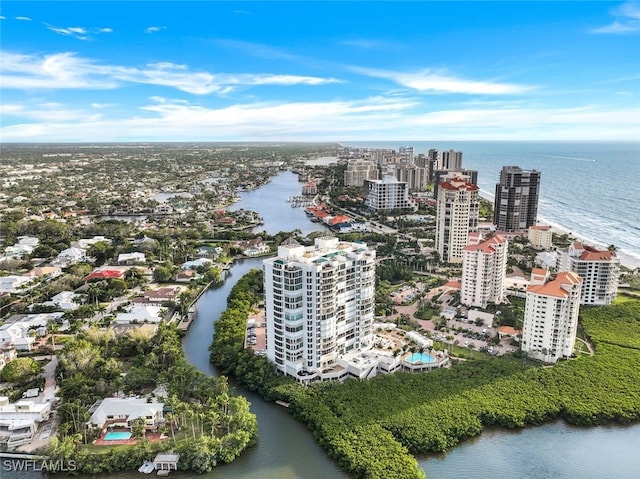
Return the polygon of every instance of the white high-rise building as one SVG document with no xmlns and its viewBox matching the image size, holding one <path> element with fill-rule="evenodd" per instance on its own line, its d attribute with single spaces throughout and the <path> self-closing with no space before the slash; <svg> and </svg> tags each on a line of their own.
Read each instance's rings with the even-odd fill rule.
<svg viewBox="0 0 640 479">
<path fill-rule="evenodd" d="M 527 352 L 529 356 L 549 363 L 554 363 L 561 358 L 570 357 L 573 353 L 577 328 L 580 303 L 580 293 L 582 285 L 582 278 L 573 272 L 560 272 L 550 281 L 547 276 L 535 280 L 532 276 L 532 282 L 527 289 L 522 340 L 522 350 Z"/>
<path fill-rule="evenodd" d="M 606 250 L 599 250 L 579 242 L 573 242 L 566 251 L 560 251 L 560 257 L 558 271 L 570 271 L 579 275 L 583 280 L 581 296 L 581 304 L 592 305 L 610 305 L 616 297 L 619 283 L 620 260 L 614 251 Z"/>
<path fill-rule="evenodd" d="M 394 176 L 384 176 L 382 180 L 366 180 L 364 187 L 366 193 L 365 206 L 375 211 L 386 211 L 398 209 L 406 209 L 417 210 L 417 205 L 413 202 L 409 196 L 409 189 L 407 183 L 398 181 Z"/>
<path fill-rule="evenodd" d="M 505 278 L 506 274 L 508 242 L 504 237 L 497 235 L 477 244 L 471 244 L 465 247 L 463 251 L 461 290 L 461 302 L 465 305 L 486 308 L 489 303 L 499 304 L 505 301 Z"/>
<path fill-rule="evenodd" d="M 363 186 L 365 180 L 378 179 L 378 169 L 377 165 L 374 161 L 361 159 L 348 161 L 344 176 L 344 182 L 345 186 Z"/>
<path fill-rule="evenodd" d="M 463 258 L 462 253 L 469 240 L 469 233 L 477 231 L 479 206 L 478 187 L 461 179 L 456 178 L 439 184 L 436 219 L 436 249 L 442 262 L 461 263 Z"/>
<path fill-rule="evenodd" d="M 303 247 L 291 239 L 278 247 L 278 256 L 263 260 L 265 298 L 267 357 L 282 372 L 302 382 L 323 378 L 325 374 L 333 375 L 342 355 L 372 347 L 374 334 L 373 328 L 375 299 L 375 252 L 362 243 L 352 243 L 340 242 L 336 237 L 324 237 L 315 239 L 315 246 Z"/>
</svg>

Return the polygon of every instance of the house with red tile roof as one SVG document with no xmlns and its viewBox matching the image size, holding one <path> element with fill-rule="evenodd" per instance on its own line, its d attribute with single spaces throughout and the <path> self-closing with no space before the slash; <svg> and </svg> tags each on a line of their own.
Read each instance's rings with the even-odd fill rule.
<svg viewBox="0 0 640 479">
<path fill-rule="evenodd" d="M 86 281 L 99 280 L 115 278 L 120 278 L 124 275 L 121 271 L 113 269 L 104 269 L 102 270 L 94 271 L 88 275 L 83 279 Z"/>
</svg>

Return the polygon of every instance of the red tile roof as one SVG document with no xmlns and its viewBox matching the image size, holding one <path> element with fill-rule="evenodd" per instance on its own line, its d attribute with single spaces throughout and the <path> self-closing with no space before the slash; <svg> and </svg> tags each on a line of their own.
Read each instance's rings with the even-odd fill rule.
<svg viewBox="0 0 640 479">
<path fill-rule="evenodd" d="M 439 186 L 445 189 L 452 190 L 457 190 L 476 191 L 479 189 L 477 186 L 462 179 L 458 178 L 454 178 L 446 182 L 440 182 Z"/>
<path fill-rule="evenodd" d="M 496 235 L 492 237 L 479 244 L 468 245 L 464 249 L 464 251 L 476 251 L 480 250 L 484 253 L 489 254 L 496 251 L 495 245 L 505 244 L 505 238 L 499 235 Z"/>
<path fill-rule="evenodd" d="M 582 278 L 573 272 L 561 272 L 556 275 L 556 278 L 544 284 L 536 285 L 531 285 L 527 288 L 527 292 L 531 292 L 539 295 L 550 296 L 561 298 L 565 298 L 568 297 L 569 293 L 563 286 L 568 285 L 574 285 L 582 282 Z"/>
<path fill-rule="evenodd" d="M 119 278 L 122 276 L 122 272 L 118 270 L 102 270 L 100 271 L 95 271 L 91 273 L 84 278 L 86 282 L 93 279 L 100 279 Z"/>
</svg>

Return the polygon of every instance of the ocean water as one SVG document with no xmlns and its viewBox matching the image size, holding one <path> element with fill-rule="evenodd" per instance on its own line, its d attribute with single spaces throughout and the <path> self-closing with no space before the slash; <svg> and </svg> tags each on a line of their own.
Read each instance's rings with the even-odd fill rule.
<svg viewBox="0 0 640 479">
<path fill-rule="evenodd" d="M 478 185 L 483 196 L 492 199 L 502 166 L 513 165 L 526 169 L 535 169 L 541 172 L 541 182 L 538 221 L 563 229 L 596 246 L 603 247 L 615 245 L 624 264 L 640 266 L 640 189 L 637 183 L 640 179 L 640 142 L 452 142 L 425 141 L 389 142 L 380 141 L 376 142 L 342 142 L 344 146 L 398 149 L 402 146 L 414 146 L 414 154 L 425 153 L 431 148 L 442 150 L 454 149 L 463 152 L 462 167 L 478 170 Z"/>
</svg>

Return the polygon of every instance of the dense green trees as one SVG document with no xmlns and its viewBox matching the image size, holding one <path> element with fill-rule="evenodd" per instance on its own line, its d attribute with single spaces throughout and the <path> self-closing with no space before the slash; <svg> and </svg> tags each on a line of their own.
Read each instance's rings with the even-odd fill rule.
<svg viewBox="0 0 640 479">
<path fill-rule="evenodd" d="M 245 449 L 254 444 L 257 438 L 257 422 L 245 398 L 230 395 L 227 379 L 207 376 L 188 364 L 181 347 L 180 337 L 175 327 L 162 323 L 154 336 L 150 338 L 136 332 L 117 338 L 111 334 L 93 329 L 80 333 L 77 339 L 69 342 L 59 356 L 58 377 L 62 379 L 60 386 L 60 395 L 63 400 L 59 410 L 60 419 L 59 438 L 50 445 L 49 453 L 53 459 L 75 460 L 81 473 L 110 472 L 137 468 L 143 460 L 151 459 L 160 450 L 173 449 L 181 454 L 179 467 L 184 470 L 207 472 L 217 464 L 232 461 Z M 143 438 L 134 446 L 90 450 L 80 447 L 94 437 L 86 425 L 89 419 L 88 407 L 97 400 L 113 395 L 119 391 L 138 394 L 148 394 L 158 384 L 165 384 L 169 395 L 164 401 L 168 408 L 166 431 L 170 433 L 170 440 L 154 444 Z M 135 427 L 134 436 L 142 436 L 141 427 Z"/>
<path fill-rule="evenodd" d="M 5 365 L 1 372 L 1 376 L 4 381 L 20 385 L 28 383 L 41 374 L 43 368 L 34 359 L 26 357 L 24 358 L 18 358 L 11 361 Z"/>
</svg>

